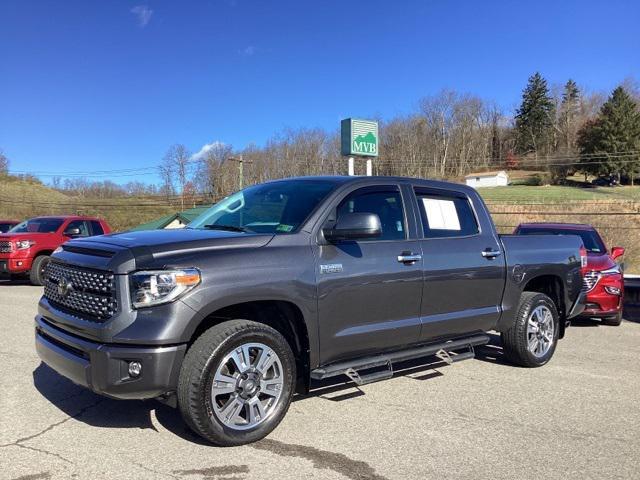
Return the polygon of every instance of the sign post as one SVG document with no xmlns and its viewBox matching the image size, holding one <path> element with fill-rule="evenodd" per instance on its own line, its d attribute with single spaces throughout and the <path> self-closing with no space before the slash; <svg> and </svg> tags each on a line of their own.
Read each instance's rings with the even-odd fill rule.
<svg viewBox="0 0 640 480">
<path fill-rule="evenodd" d="M 378 157 L 378 151 L 379 140 L 378 129 L 378 123 L 374 121 L 347 118 L 341 121 L 341 151 L 343 156 L 349 157 L 349 175 L 354 175 L 354 162 L 353 157 Z M 366 169 L 368 177 L 372 175 L 372 163 L 369 158 Z"/>
</svg>

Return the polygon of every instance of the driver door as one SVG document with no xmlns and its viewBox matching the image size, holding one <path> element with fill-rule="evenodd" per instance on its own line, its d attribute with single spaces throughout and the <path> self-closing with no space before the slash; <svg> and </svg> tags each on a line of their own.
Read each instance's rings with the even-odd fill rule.
<svg viewBox="0 0 640 480">
<path fill-rule="evenodd" d="M 319 327 L 321 361 L 324 364 L 385 349 L 392 349 L 418 341 L 420 333 L 420 308 L 423 280 L 420 241 L 409 240 L 405 204 L 402 193 L 396 184 L 360 188 L 346 195 L 335 207 L 331 214 L 337 219 L 344 212 L 375 213 L 380 217 L 383 235 L 375 239 L 342 241 L 318 246 L 316 271 L 318 290 Z M 398 256 L 415 254 L 419 259 L 412 262 L 402 262 Z"/>
</svg>

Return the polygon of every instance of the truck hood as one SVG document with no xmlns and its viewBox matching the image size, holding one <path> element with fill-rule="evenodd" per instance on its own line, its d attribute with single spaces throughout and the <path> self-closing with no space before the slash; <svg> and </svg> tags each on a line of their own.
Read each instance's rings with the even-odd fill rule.
<svg viewBox="0 0 640 480">
<path fill-rule="evenodd" d="M 182 257 L 203 252 L 232 249 L 259 248 L 265 246 L 273 238 L 273 234 L 252 234 L 214 230 L 175 229 L 167 230 L 131 231 L 73 240 L 64 244 L 61 252 L 53 255 L 60 260 L 82 266 L 107 269 L 117 273 L 123 273 L 142 268 L 162 268 L 180 261 Z"/>
</svg>

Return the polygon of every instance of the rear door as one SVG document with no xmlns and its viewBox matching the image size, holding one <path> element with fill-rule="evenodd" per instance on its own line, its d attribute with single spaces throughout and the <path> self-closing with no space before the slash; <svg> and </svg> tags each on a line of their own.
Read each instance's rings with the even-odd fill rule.
<svg viewBox="0 0 640 480">
<path fill-rule="evenodd" d="M 359 188 L 335 201 L 330 213 L 331 218 L 336 218 L 344 212 L 376 213 L 380 218 L 383 232 L 381 238 L 361 241 L 346 241 L 325 245 L 318 245 L 316 270 L 318 290 L 319 327 L 321 362 L 325 364 L 345 358 L 417 342 L 420 334 L 420 303 L 422 292 L 422 264 L 419 238 L 409 239 L 406 200 L 397 184 L 385 184 Z M 414 253 L 416 260 L 404 262 L 397 257 Z"/>
<path fill-rule="evenodd" d="M 504 260 L 499 242 L 487 219 L 481 222 L 469 197 L 462 191 L 416 187 L 415 190 L 423 236 L 421 243 L 423 254 L 424 286 L 421 311 L 422 321 L 421 339 L 426 340 L 490 329 L 495 326 L 499 317 L 504 284 Z"/>
</svg>

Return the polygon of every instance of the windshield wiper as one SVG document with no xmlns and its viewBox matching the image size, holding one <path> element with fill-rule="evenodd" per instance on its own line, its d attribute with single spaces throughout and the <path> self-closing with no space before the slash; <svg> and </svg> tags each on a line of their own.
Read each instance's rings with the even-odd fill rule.
<svg viewBox="0 0 640 480">
<path fill-rule="evenodd" d="M 248 233 L 249 231 L 248 229 L 241 227 L 234 226 L 230 225 L 208 224 L 209 225 L 204 225 L 203 228 L 215 230 L 220 230 L 236 232 Z"/>
</svg>

